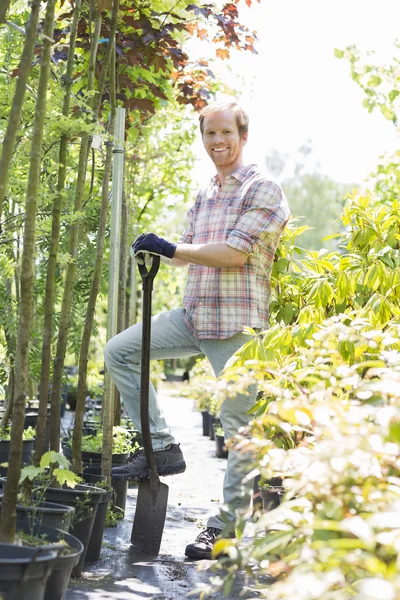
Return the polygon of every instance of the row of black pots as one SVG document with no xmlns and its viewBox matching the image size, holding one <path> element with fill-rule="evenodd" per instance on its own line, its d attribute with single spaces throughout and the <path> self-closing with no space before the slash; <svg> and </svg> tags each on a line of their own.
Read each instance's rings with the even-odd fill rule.
<svg viewBox="0 0 400 600">
<path fill-rule="evenodd" d="M 108 504 L 112 494 L 112 488 L 98 488 L 93 485 L 92 481 L 99 482 L 103 478 L 98 475 L 83 474 L 84 480 L 91 480 L 87 485 L 77 485 L 73 489 L 68 487 L 39 489 L 34 490 L 35 506 L 29 507 L 17 506 L 17 518 L 25 518 L 33 521 L 37 520 L 46 525 L 53 526 L 58 525 L 60 529 L 69 530 L 70 534 L 76 537 L 82 542 L 84 549 L 77 564 L 73 568 L 72 577 L 81 577 L 83 562 L 91 562 L 99 559 L 104 531 Z M 75 513 L 71 526 L 71 510 Z"/>
<path fill-rule="evenodd" d="M 220 427 L 221 423 L 219 418 L 212 415 L 207 411 L 201 411 L 202 419 L 203 436 L 209 436 L 210 440 L 215 441 L 216 447 L 216 456 L 219 458 L 228 458 L 228 450 L 226 446 L 224 436 L 218 435 L 216 433 L 216 428 Z"/>
<path fill-rule="evenodd" d="M 117 480 L 111 477 L 111 485 L 114 491 L 113 507 L 116 507 L 125 512 L 128 484 L 128 480 Z M 97 475 L 101 475 L 101 464 L 102 454 L 95 452 L 88 452 L 82 451 L 82 460 L 84 468 L 84 473 L 91 473 Z M 123 465 L 129 456 L 128 452 L 124 454 L 112 454 L 112 467 L 117 467 Z M 61 442 L 64 454 L 70 461 L 72 458 L 72 450 L 69 444 L 69 438 L 63 438 Z"/>
<path fill-rule="evenodd" d="M 45 572 L 42 564 L 36 564 L 35 554 L 29 563 L 29 553 L 23 553 L 21 565 L 18 561 L 18 552 L 16 557 L 12 545 L 1 554 L 0 565 L 0 597 L 5 599 L 42 600 L 62 600 L 68 585 L 71 573 L 85 550 L 81 540 L 67 532 L 74 509 L 68 506 L 46 502 L 38 502 L 36 506 L 29 506 L 17 505 L 16 510 L 17 520 L 16 524 L 17 534 L 24 533 L 36 538 L 45 537 L 45 543 L 35 542 L 35 549 L 39 556 L 46 555 L 52 550 L 57 552 L 54 561 L 48 563 L 48 568 Z M 11 559 L 14 568 L 4 574 Z M 65 553 L 66 543 L 70 552 Z M 24 546 L 25 551 L 32 549 Z M 27 570 L 21 572 L 21 567 Z"/>
<path fill-rule="evenodd" d="M 211 441 L 215 441 L 215 427 L 220 426 L 221 423 L 219 418 L 211 414 L 207 411 L 201 411 L 202 418 L 203 436 L 209 436 Z"/>
<path fill-rule="evenodd" d="M 47 488 L 44 492 L 44 497 L 46 501 L 62 504 L 74 507 L 75 511 L 75 518 L 70 528 L 69 533 L 78 538 L 82 542 L 84 549 L 77 564 L 73 567 L 72 574 L 73 578 L 80 577 L 87 554 L 91 557 L 98 552 L 98 538 L 101 530 L 101 539 L 103 535 L 105 523 L 105 516 L 110 498 L 109 490 L 95 487 L 91 485 L 82 485 L 78 484 L 73 489 L 65 487 L 61 488 Z M 104 518 L 102 523 L 98 523 L 93 542 L 96 547 L 95 549 L 89 549 L 98 509 L 100 504 L 102 505 L 100 512 Z"/>
</svg>

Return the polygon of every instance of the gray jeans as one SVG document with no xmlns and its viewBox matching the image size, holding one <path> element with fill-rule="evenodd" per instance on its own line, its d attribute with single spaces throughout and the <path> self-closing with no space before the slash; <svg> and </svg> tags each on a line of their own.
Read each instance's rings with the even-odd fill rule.
<svg viewBox="0 0 400 600">
<path fill-rule="evenodd" d="M 152 317 L 151 342 L 151 359 L 157 360 L 189 357 L 202 353 L 208 358 L 216 375 L 220 373 L 229 359 L 250 338 L 241 333 L 227 339 L 213 339 L 199 340 L 191 333 L 183 319 L 184 309 L 176 309 Z M 133 423 L 140 428 L 140 397 L 139 393 L 141 353 L 142 324 L 138 323 L 110 339 L 106 344 L 104 354 L 107 368 L 118 388 L 127 411 Z M 224 515 L 219 514 L 210 518 L 206 526 L 222 529 L 227 521 L 233 525 L 235 510 L 249 507 L 252 487 L 251 482 L 243 486 L 242 478 L 249 470 L 248 459 L 244 453 L 230 451 L 224 481 Z M 250 386 L 249 395 L 238 395 L 234 398 L 225 400 L 222 404 L 220 418 L 227 439 L 249 422 L 248 410 L 254 404 L 256 396 L 256 386 Z M 150 383 L 149 402 L 150 426 L 154 450 L 161 450 L 175 441 L 167 425 L 161 410 L 154 387 Z"/>
</svg>

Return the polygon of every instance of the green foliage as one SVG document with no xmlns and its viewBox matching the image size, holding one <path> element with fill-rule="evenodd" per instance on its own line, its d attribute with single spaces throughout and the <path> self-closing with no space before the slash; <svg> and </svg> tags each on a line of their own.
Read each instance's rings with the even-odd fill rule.
<svg viewBox="0 0 400 600">
<path fill-rule="evenodd" d="M 208 360 L 204 358 L 205 359 L 197 359 L 195 364 L 190 372 L 190 378 L 188 386 L 182 391 L 182 394 L 195 400 L 199 411 L 209 411 L 212 405 L 215 409 L 215 403 L 213 400 L 216 388 L 216 379 L 211 366 Z"/>
<path fill-rule="evenodd" d="M 26 480 L 33 481 L 39 481 L 44 482 L 45 487 L 49 485 L 54 476 L 60 486 L 64 485 L 64 484 L 73 489 L 80 480 L 78 476 L 70 470 L 70 463 L 64 455 L 53 451 L 44 453 L 41 459 L 40 465 L 36 467 L 32 465 L 21 468 L 20 483 L 22 483 Z"/>
<path fill-rule="evenodd" d="M 35 439 L 36 435 L 36 431 L 33 427 L 29 426 L 28 428 L 24 429 L 22 439 L 25 441 Z M 11 427 L 8 427 L 0 429 L 0 440 L 4 441 L 8 441 L 11 440 Z"/>
<path fill-rule="evenodd" d="M 113 426 L 113 441 L 112 450 L 113 454 L 124 454 L 134 450 L 137 446 L 137 444 L 132 444 L 131 434 L 123 427 Z M 89 452 L 102 453 L 103 438 L 103 434 L 102 430 L 99 430 L 96 435 L 83 436 L 82 441 L 82 451 Z M 71 437 L 68 444 L 72 447 L 72 439 Z"/>
<path fill-rule="evenodd" d="M 352 79 L 360 86 L 366 96 L 362 104 L 370 113 L 377 107 L 384 117 L 393 122 L 394 126 L 398 122 L 400 87 L 400 76 L 398 67 L 400 43 L 395 43 L 396 55 L 393 60 L 392 64 L 378 65 L 366 60 L 355 46 L 350 46 L 343 50 L 335 50 L 335 56 L 340 59 L 344 58 L 349 61 Z M 367 58 L 370 59 L 371 52 Z"/>
</svg>

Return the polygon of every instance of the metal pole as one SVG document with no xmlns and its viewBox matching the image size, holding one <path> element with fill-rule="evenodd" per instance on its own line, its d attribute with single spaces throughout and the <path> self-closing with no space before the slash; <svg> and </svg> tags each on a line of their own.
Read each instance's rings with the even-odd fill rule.
<svg viewBox="0 0 400 600">
<path fill-rule="evenodd" d="M 110 251 L 108 287 L 107 341 L 117 333 L 117 318 L 119 275 L 120 247 L 121 223 L 124 165 L 124 141 L 125 119 L 125 109 L 117 107 L 116 113 L 113 158 L 111 212 L 110 233 Z M 106 445 L 109 451 L 104 452 L 105 447 L 103 443 L 102 473 L 109 478 L 112 465 L 112 440 L 114 416 L 114 385 L 107 371 L 105 377 L 105 390 L 103 412 L 103 433 L 104 439 L 110 442 Z"/>
<path fill-rule="evenodd" d="M 136 323 L 137 303 L 137 265 L 135 259 L 131 257 L 130 274 L 130 286 L 129 309 L 129 326 Z"/>
</svg>

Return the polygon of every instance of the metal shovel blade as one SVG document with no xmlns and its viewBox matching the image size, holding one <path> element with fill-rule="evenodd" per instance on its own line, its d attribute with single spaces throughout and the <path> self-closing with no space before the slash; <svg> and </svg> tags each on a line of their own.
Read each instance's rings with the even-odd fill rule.
<svg viewBox="0 0 400 600">
<path fill-rule="evenodd" d="M 161 543 L 167 508 L 169 487 L 159 481 L 153 482 L 149 479 L 140 481 L 139 485 L 135 515 L 131 536 L 131 543 L 135 551 L 151 555 L 158 555 Z"/>
</svg>

